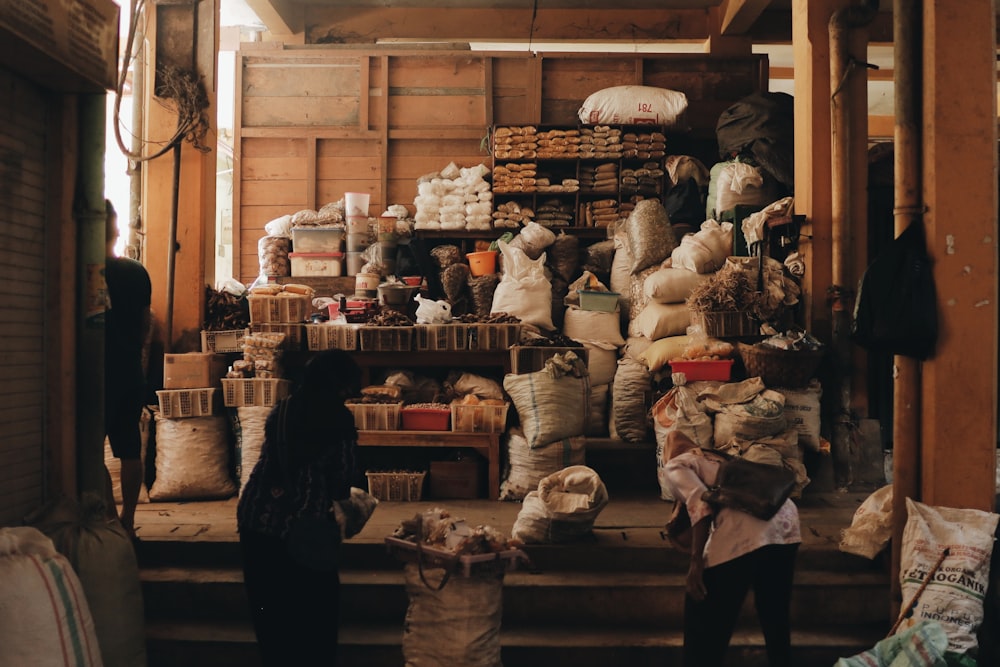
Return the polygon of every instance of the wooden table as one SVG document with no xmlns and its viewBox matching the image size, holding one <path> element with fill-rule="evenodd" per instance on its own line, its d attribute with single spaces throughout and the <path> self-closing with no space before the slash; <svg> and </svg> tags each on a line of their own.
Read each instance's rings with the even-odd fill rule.
<svg viewBox="0 0 1000 667">
<path fill-rule="evenodd" d="M 472 448 L 488 459 L 488 497 L 492 500 L 499 500 L 500 474 L 500 433 L 488 433 L 445 431 L 422 431 L 410 430 L 403 431 L 369 430 L 359 432 L 358 442 L 360 446 Z"/>
</svg>

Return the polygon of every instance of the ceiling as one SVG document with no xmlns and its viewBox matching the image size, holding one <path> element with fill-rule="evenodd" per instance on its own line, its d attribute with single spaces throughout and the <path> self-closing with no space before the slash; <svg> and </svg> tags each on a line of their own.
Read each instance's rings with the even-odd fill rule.
<svg viewBox="0 0 1000 667">
<path fill-rule="evenodd" d="M 589 13 L 600 19 L 600 12 L 647 12 L 675 12 L 678 16 L 699 13 L 703 17 L 706 10 L 717 8 L 724 35 L 747 35 L 757 42 L 790 41 L 792 0 L 220 0 L 224 25 L 255 25 L 277 34 L 286 33 L 302 14 L 329 11 L 341 16 L 371 16 L 373 11 L 383 10 L 397 15 L 410 9 L 426 16 L 433 12 L 447 12 L 451 10 L 509 10 L 539 13 L 578 10 L 582 16 Z M 891 23 L 891 0 L 872 0 L 879 3 L 883 27 Z M 396 19 L 387 19 L 387 24 L 400 22 Z"/>
</svg>

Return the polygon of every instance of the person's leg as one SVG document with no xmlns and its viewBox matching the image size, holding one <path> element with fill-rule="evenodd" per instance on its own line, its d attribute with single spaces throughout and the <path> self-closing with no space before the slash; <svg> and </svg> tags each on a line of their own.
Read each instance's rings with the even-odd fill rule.
<svg viewBox="0 0 1000 667">
<path fill-rule="evenodd" d="M 123 526 L 130 535 L 135 535 L 134 520 L 140 490 L 143 479 L 143 468 L 140 458 L 130 459 L 122 458 L 121 463 L 120 476 L 122 499 L 122 505 L 120 519 Z"/>
<path fill-rule="evenodd" d="M 141 394 L 138 390 L 129 395 L 124 395 L 119 392 L 108 392 L 105 410 L 105 431 L 114 456 L 121 461 L 120 477 L 122 498 L 122 505 L 119 518 L 122 525 L 130 535 L 134 536 L 134 518 L 143 476 L 143 468 L 141 460 L 141 441 L 140 424 L 143 402 Z M 109 501 L 114 504 L 113 495 Z"/>
<path fill-rule="evenodd" d="M 789 545 L 771 545 L 760 549 L 753 553 L 754 561 L 753 586 L 756 612 L 765 640 L 770 667 L 791 667 L 791 598 L 793 587 L 794 567 L 798 544 Z"/>
<path fill-rule="evenodd" d="M 286 648 L 293 639 L 284 635 L 288 611 L 285 596 L 288 586 L 288 571 L 284 556 L 284 544 L 278 539 L 250 531 L 241 531 L 239 535 L 242 557 L 244 584 L 258 646 L 264 667 L 278 667 L 285 664 L 288 659 Z"/>
<path fill-rule="evenodd" d="M 722 667 L 739 614 L 750 585 L 749 562 L 745 556 L 704 570 L 703 579 L 707 592 L 706 598 L 698 603 L 689 596 L 685 596 L 683 667 Z"/>
</svg>

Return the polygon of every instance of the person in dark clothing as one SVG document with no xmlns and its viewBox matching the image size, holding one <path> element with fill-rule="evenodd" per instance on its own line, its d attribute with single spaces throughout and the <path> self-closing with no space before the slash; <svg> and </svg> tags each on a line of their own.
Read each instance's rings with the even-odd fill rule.
<svg viewBox="0 0 1000 667">
<path fill-rule="evenodd" d="M 105 430 L 113 455 L 121 461 L 120 473 L 122 505 L 118 518 L 127 532 L 135 538 L 134 517 L 143 476 L 141 457 L 140 419 L 145 395 L 144 348 L 151 325 L 151 280 L 145 267 L 139 261 L 114 255 L 114 246 L 118 237 L 117 214 L 111 201 L 106 199 L 106 252 L 105 277 L 108 302 L 105 315 Z M 109 494 L 109 515 L 115 515 L 113 496 Z"/>
<path fill-rule="evenodd" d="M 703 498 L 705 491 L 715 483 L 721 459 L 711 450 L 703 450 L 682 432 L 675 430 L 668 435 L 665 443 L 667 480 L 676 503 L 683 503 L 689 515 L 692 528 L 689 566 L 684 613 L 683 667 L 722 667 L 741 608 L 749 591 L 753 590 L 755 607 L 764 638 L 769 667 L 791 667 L 791 601 L 796 553 L 801 540 L 798 510 L 791 500 L 787 500 L 775 516 L 765 521 L 738 510 L 723 507 L 716 512 Z"/>
<path fill-rule="evenodd" d="M 261 454 L 242 492 L 237 507 L 237 521 L 243 561 L 244 580 L 257 640 L 265 666 L 290 665 L 335 665 L 338 640 L 340 582 L 336 555 L 318 563 L 315 558 L 299 558 L 292 538 L 297 522 L 324 520 L 335 522 L 332 508 L 334 501 L 347 499 L 359 473 L 357 462 L 357 432 L 352 414 L 344 400 L 361 392 L 361 370 L 346 351 L 332 349 L 315 354 L 305 367 L 300 385 L 290 396 L 278 402 L 267 417 Z"/>
</svg>

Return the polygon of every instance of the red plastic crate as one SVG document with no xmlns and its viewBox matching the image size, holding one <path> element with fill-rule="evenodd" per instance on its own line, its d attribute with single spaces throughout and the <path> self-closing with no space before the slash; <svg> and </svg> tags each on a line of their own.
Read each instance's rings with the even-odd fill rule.
<svg viewBox="0 0 1000 667">
<path fill-rule="evenodd" d="M 403 430 L 415 430 L 446 431 L 450 430 L 451 407 L 443 409 L 403 407 L 400 411 Z"/>
<path fill-rule="evenodd" d="M 683 373 L 688 382 L 709 380 L 710 381 L 729 381 L 731 374 L 731 368 L 734 362 L 733 358 L 722 360 L 674 360 L 669 362 L 673 373 Z"/>
</svg>

